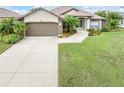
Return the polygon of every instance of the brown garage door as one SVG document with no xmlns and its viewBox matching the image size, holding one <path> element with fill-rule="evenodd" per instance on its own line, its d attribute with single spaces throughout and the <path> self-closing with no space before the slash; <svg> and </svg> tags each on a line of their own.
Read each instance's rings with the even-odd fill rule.
<svg viewBox="0 0 124 93">
<path fill-rule="evenodd" d="M 27 36 L 57 36 L 58 32 L 57 25 L 56 23 L 28 23 L 28 31 L 26 33 Z"/>
</svg>

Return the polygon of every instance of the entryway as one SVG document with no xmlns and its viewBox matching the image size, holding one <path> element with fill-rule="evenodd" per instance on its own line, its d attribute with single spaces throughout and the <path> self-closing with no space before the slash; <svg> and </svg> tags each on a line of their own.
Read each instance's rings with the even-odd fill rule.
<svg viewBox="0 0 124 93">
<path fill-rule="evenodd" d="M 81 18 L 78 20 L 80 20 L 80 24 L 78 28 L 83 29 L 81 30 L 85 30 L 85 19 Z"/>
</svg>

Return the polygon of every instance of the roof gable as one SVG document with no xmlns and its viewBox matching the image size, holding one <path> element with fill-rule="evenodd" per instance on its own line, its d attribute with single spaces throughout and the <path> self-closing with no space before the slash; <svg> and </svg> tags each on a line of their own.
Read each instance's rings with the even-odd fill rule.
<svg viewBox="0 0 124 93">
<path fill-rule="evenodd" d="M 54 13 L 45 9 L 41 7 L 39 8 L 37 8 L 31 11 L 24 15 L 19 18 L 19 19 L 23 19 L 23 18 L 28 16 L 38 11 L 43 10 L 47 12 L 52 14 L 53 15 L 58 17 L 58 18 L 63 20 L 64 19 Z"/>
<path fill-rule="evenodd" d="M 69 12 L 75 10 L 73 11 L 78 12 L 80 11 L 74 8 L 71 9 L 60 14 L 61 15 L 63 15 Z"/>
<path fill-rule="evenodd" d="M 77 12 L 71 13 L 71 14 L 75 16 L 92 16 L 92 14 L 86 11 L 77 9 L 73 7 L 69 6 L 60 6 L 60 7 L 53 9 L 52 12 L 60 16 L 68 14 L 70 11 L 75 10 Z"/>
<path fill-rule="evenodd" d="M 29 22 L 53 22 L 57 23 L 58 21 L 58 17 L 50 13 L 43 10 L 38 10 L 40 11 L 36 11 L 36 12 L 29 15 L 25 17 L 24 18 L 24 22 L 28 23 Z"/>
<path fill-rule="evenodd" d="M 73 7 L 69 6 L 61 6 L 59 7 L 58 7 L 52 10 L 52 12 L 58 15 L 60 15 L 66 12 L 66 11 L 70 11 Z"/>
<path fill-rule="evenodd" d="M 107 19 L 98 15 L 94 14 L 91 18 L 92 19 L 105 19 L 103 20 Z"/>
</svg>

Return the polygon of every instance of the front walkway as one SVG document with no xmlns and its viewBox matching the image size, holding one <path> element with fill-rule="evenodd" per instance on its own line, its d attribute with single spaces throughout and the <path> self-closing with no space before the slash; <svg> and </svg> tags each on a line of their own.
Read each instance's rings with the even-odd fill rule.
<svg viewBox="0 0 124 93">
<path fill-rule="evenodd" d="M 53 86 L 51 87 L 58 86 L 58 65 L 57 60 L 58 62 L 57 55 L 57 37 L 27 37 L 15 45 L 14 45 L 9 49 L 0 55 L 0 86 L 5 87 L 5 86 L 16 87 L 43 87 L 47 86 L 48 87 Z"/>
<path fill-rule="evenodd" d="M 59 41 L 57 42 L 62 43 L 79 43 L 86 39 L 88 36 L 88 32 L 87 31 L 83 31 L 82 30 L 78 31 L 75 35 L 74 33 L 73 35 L 66 38 L 59 38 Z"/>
</svg>

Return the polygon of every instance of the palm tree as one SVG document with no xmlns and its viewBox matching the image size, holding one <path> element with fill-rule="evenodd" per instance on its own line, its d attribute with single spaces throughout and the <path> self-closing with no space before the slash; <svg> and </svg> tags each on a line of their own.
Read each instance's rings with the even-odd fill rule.
<svg viewBox="0 0 124 93">
<path fill-rule="evenodd" d="M 14 33 L 21 35 L 25 34 L 24 33 L 27 29 L 27 27 L 25 23 L 20 21 L 17 21 L 15 22 Z"/>
</svg>

